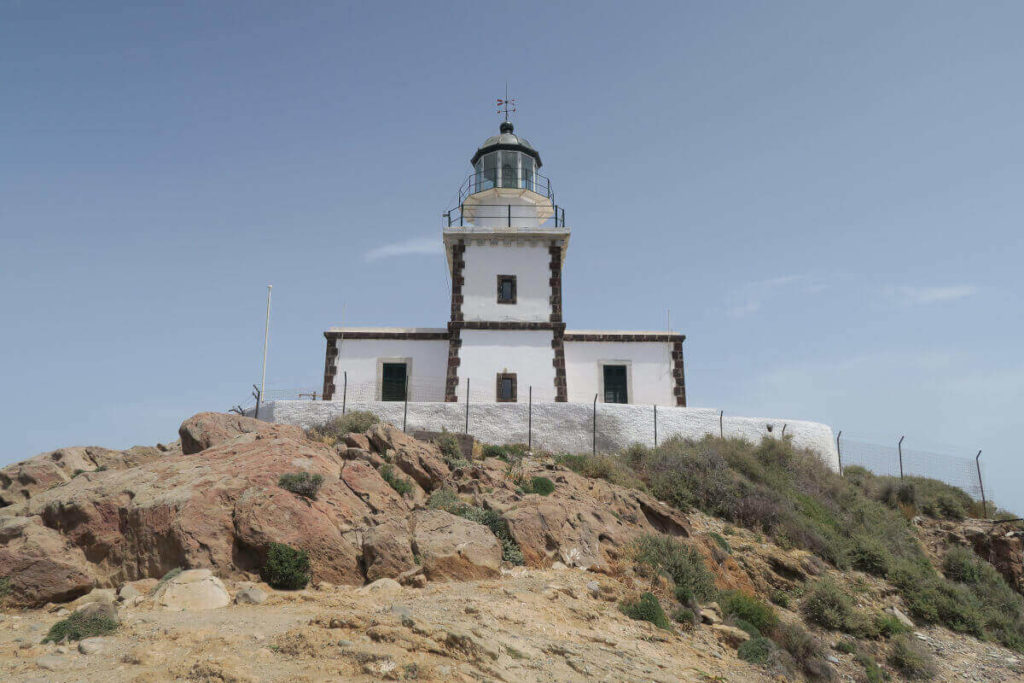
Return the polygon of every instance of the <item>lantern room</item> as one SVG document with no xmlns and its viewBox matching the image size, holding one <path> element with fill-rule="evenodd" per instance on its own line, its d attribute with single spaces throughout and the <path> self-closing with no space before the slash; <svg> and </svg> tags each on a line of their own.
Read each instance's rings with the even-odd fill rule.
<svg viewBox="0 0 1024 683">
<path fill-rule="evenodd" d="M 471 160 L 474 171 L 459 190 L 459 207 L 445 214 L 449 227 L 470 225 L 480 227 L 536 228 L 553 219 L 555 225 L 564 225 L 563 212 L 554 205 L 554 194 L 549 180 L 538 172 L 542 164 L 539 153 L 526 139 L 515 134 L 513 125 L 509 120 L 500 124 L 499 134 L 488 138 L 477 150 Z"/>
</svg>

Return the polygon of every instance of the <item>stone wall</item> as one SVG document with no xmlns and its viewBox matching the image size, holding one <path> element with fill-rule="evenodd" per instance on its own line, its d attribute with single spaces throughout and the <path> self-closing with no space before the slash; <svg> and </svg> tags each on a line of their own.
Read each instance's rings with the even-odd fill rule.
<svg viewBox="0 0 1024 683">
<path fill-rule="evenodd" d="M 584 403 L 534 402 L 532 412 L 533 447 L 561 453 L 591 452 L 593 433 L 593 405 Z M 814 422 L 774 418 L 728 416 L 724 418 L 723 431 L 726 436 L 736 436 L 755 441 L 768 434 L 767 426 L 771 424 L 773 437 L 780 435 L 785 424 L 787 436 L 792 434 L 795 446 L 816 450 L 829 466 L 838 471 L 838 456 L 833 432 L 829 426 Z M 602 453 L 615 453 L 635 442 L 654 445 L 654 412 L 651 406 L 598 403 L 597 408 L 597 450 Z M 469 405 L 469 431 L 479 442 L 498 443 L 527 443 L 529 418 L 527 403 L 482 403 Z M 657 407 L 657 425 L 659 442 L 672 435 L 698 438 L 705 434 L 719 434 L 719 412 L 711 409 L 668 407 Z M 410 432 L 417 430 L 464 432 L 466 425 L 466 403 L 417 402 L 407 404 L 406 429 Z M 262 405 L 260 419 L 308 427 L 342 415 L 341 401 L 275 401 Z M 347 402 L 347 410 L 367 410 L 398 426 L 403 426 L 403 402 Z"/>
</svg>

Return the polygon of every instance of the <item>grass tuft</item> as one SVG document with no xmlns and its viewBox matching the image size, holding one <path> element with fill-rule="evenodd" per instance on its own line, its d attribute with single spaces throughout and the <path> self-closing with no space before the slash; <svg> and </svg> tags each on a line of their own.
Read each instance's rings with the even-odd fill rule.
<svg viewBox="0 0 1024 683">
<path fill-rule="evenodd" d="M 80 640 L 86 638 L 106 635 L 115 631 L 118 626 L 117 622 L 109 617 L 101 615 L 87 616 L 77 611 L 66 618 L 54 624 L 41 642 L 46 643 L 51 642 L 55 643 Z"/>
<path fill-rule="evenodd" d="M 657 598 L 651 592 L 644 592 L 638 601 L 626 601 L 620 604 L 620 610 L 627 616 L 635 620 L 647 621 L 664 630 L 671 630 L 671 625 Z"/>
<path fill-rule="evenodd" d="M 303 471 L 301 472 L 283 474 L 279 477 L 278 486 L 288 491 L 309 499 L 316 499 L 319 490 L 323 483 L 324 477 L 320 474 Z"/>
</svg>

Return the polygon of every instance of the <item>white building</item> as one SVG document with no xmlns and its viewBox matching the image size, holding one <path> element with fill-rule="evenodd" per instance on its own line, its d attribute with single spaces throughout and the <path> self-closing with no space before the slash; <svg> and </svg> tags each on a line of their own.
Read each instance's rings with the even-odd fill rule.
<svg viewBox="0 0 1024 683">
<path fill-rule="evenodd" d="M 526 402 L 528 393 L 537 401 L 582 402 L 626 403 L 686 406 L 682 347 L 685 335 L 666 332 L 568 331 L 563 320 L 562 275 L 570 237 L 563 210 L 555 204 L 550 181 L 539 173 L 541 155 L 505 121 L 498 135 L 488 138 L 471 159 L 474 170 L 459 192 L 459 206 L 446 214 L 443 235 L 452 289 L 450 317 L 446 328 L 332 328 L 325 332 L 327 344 L 323 390 L 323 400 L 341 400 L 346 391 L 351 401 L 357 388 L 362 400 L 432 402 L 465 400 L 468 393 L 473 402 Z"/>
</svg>

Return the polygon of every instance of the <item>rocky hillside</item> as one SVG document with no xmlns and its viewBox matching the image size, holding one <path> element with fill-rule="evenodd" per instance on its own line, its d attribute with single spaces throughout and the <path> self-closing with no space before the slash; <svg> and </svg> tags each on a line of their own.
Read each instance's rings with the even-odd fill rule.
<svg viewBox="0 0 1024 683">
<path fill-rule="evenodd" d="M 782 440 L 753 444 L 713 439 L 632 450 L 618 458 L 524 454 L 521 449 L 488 447 L 465 455 L 447 434 L 429 444 L 385 424 L 360 424 L 360 415 L 314 433 L 231 415 L 203 413 L 181 424 L 179 444 L 117 451 L 90 447 L 58 450 L 0 470 L 0 590 L 5 606 L 0 625 L 0 675 L 6 680 L 325 680 L 329 679 L 604 680 L 883 680 L 883 676 L 1015 681 L 1024 674 L 1024 604 L 1021 600 L 1021 541 L 1011 526 L 958 518 L 968 502 L 947 491 L 937 519 L 917 514 L 935 487 L 900 491 L 862 471 L 842 479 Z"/>
</svg>

